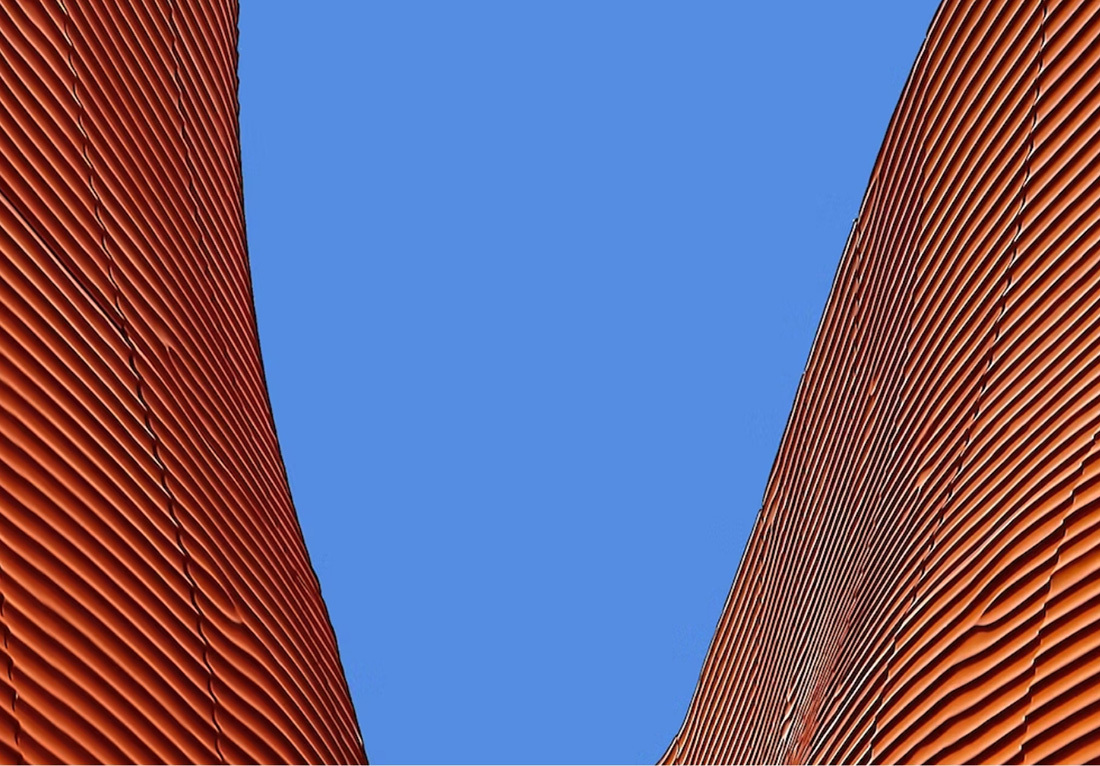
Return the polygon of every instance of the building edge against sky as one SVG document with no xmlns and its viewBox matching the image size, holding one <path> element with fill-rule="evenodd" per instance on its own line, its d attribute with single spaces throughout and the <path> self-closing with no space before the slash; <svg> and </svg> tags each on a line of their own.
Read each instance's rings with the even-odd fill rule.
<svg viewBox="0 0 1100 766">
<path fill-rule="evenodd" d="M 0 495 L 6 523 L 0 527 L 0 664 L 0 759 L 33 762 L 363 762 L 366 758 L 332 631 L 296 518 L 268 404 L 254 317 L 242 208 L 236 67 L 237 3 L 164 0 L 134 4 L 67 1 L 0 8 L 0 295 Z"/>
<path fill-rule="evenodd" d="M 1100 427 L 1100 371 L 1093 362 L 1100 339 L 1100 165 L 1095 148 L 1100 140 L 1100 6 L 1078 0 L 977 4 L 945 0 L 937 11 L 895 111 L 844 252 L 756 521 L 684 722 L 661 762 L 1081 762 L 1100 759 L 1100 564 L 1100 465 L 1095 446 Z"/>
</svg>

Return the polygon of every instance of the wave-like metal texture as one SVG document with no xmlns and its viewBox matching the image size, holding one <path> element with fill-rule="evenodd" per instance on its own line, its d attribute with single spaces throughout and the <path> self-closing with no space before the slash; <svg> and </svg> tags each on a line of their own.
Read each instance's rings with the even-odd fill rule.
<svg viewBox="0 0 1100 766">
<path fill-rule="evenodd" d="M 365 756 L 331 628 L 293 507 L 270 413 L 256 331 L 245 242 L 238 130 L 236 3 L 228 0 L 0 0 L 0 633 L 0 760 L 15 762 L 362 762 Z"/>
<path fill-rule="evenodd" d="M 1094 762 L 1100 759 L 1100 282 L 1100 0 L 1020 0 L 1009 2 L 948 0 L 939 7 L 894 114 L 840 264 L 758 515 L 682 728 L 663 762 Z"/>
</svg>

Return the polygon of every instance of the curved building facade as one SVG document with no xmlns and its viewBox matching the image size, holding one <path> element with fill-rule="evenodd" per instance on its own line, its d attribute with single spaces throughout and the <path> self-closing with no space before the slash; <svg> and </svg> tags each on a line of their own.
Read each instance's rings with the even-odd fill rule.
<svg viewBox="0 0 1100 766">
<path fill-rule="evenodd" d="M 293 507 L 269 406 L 256 331 L 245 239 L 238 129 L 236 3 L 231 0 L 0 0 L 0 634 L 0 762 L 360 762 L 366 760 L 334 637 Z"/>
<path fill-rule="evenodd" d="M 662 762 L 1092 762 L 1100 759 L 1100 277 L 1100 3 L 1090 0 L 1018 0 L 1003 3 L 945 0 L 930 27 L 888 130 L 839 267 L 754 527 L 683 724 Z"/>
</svg>

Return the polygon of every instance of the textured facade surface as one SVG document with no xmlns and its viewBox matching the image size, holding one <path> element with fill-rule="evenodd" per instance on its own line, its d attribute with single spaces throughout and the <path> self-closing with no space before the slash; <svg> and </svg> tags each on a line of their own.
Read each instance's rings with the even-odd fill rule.
<svg viewBox="0 0 1100 766">
<path fill-rule="evenodd" d="M 0 762 L 362 762 L 365 756 L 325 607 L 302 540 L 276 440 L 258 347 L 245 243 L 237 120 L 236 3 L 223 0 L 0 0 L 0 632 Z"/>
<path fill-rule="evenodd" d="M 898 105 L 843 256 L 754 527 L 682 728 L 664 756 L 664 762 L 1090 762 L 1100 760 L 1100 279 L 1100 2 L 1079 0 L 945 1 L 934 18 Z"/>
</svg>

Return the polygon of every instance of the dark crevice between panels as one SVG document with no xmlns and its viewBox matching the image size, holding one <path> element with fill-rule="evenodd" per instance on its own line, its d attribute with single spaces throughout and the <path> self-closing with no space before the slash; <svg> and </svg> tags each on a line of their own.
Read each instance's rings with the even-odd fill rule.
<svg viewBox="0 0 1100 766">
<path fill-rule="evenodd" d="M 214 749 L 221 763 L 226 762 L 221 746 L 222 731 L 218 719 L 218 703 L 213 684 L 213 671 L 209 656 L 210 646 L 203 625 L 205 619 L 197 598 L 197 584 L 192 572 L 193 561 L 184 541 L 182 528 L 176 509 L 178 502 L 168 483 L 168 469 L 161 455 L 162 447 L 144 391 L 146 384 L 137 364 L 137 351 L 128 329 L 126 316 L 121 304 L 121 292 L 115 273 L 115 262 L 107 243 L 107 234 L 101 211 L 101 199 L 95 185 L 95 169 L 88 152 L 89 138 L 84 125 L 84 107 L 78 92 L 79 78 L 74 62 L 75 49 L 69 30 L 69 12 L 64 0 L 58 0 L 66 21 L 64 34 L 69 46 L 68 64 L 74 78 L 72 94 L 78 108 L 78 126 L 84 142 L 82 153 L 89 172 L 88 184 L 95 203 L 94 214 L 100 230 L 100 243 L 108 263 L 108 277 L 113 289 L 113 303 L 122 323 L 117 328 L 128 349 L 128 364 L 135 379 L 135 393 L 143 412 L 144 425 L 152 440 L 152 456 L 158 468 L 160 486 L 166 497 L 168 506 L 167 510 L 175 532 L 177 547 L 183 559 L 183 573 L 188 583 L 190 603 L 197 616 L 197 631 L 202 643 L 202 660 L 207 672 L 207 691 L 212 705 L 211 720 L 214 730 Z"/>
<path fill-rule="evenodd" d="M 1046 23 L 1048 12 L 1046 0 L 1041 0 L 1041 10 L 1033 103 L 1031 107 L 1025 170 L 1013 242 L 1013 252 L 1005 292 L 1006 297 L 1012 283 L 1011 268 L 1018 258 L 1019 240 L 1023 225 L 1023 215 L 1027 200 L 1027 191 L 1032 172 L 1031 164 L 1035 149 L 1035 130 L 1038 120 L 1038 107 L 1041 94 L 1041 79 L 1044 67 L 1043 55 L 1046 44 Z M 1042 607 L 1039 625 L 1036 632 L 1034 649 L 1030 661 L 1028 684 L 1023 707 L 1024 713 L 1023 731 L 1016 757 L 1016 762 L 1024 762 L 1028 740 L 1027 732 L 1030 725 L 1033 689 L 1036 672 L 1036 664 L 1041 646 L 1043 631 L 1046 621 L 1047 602 L 1057 568 L 1065 535 L 1067 517 L 1072 514 L 1074 498 L 1077 489 L 1076 485 L 1071 495 L 1070 505 L 1059 524 L 1054 560 L 1041 596 Z M 1077 475 L 1078 483 L 1088 457 L 1092 452 L 1096 440 L 1094 436 L 1083 458 Z M 1007 299 L 1002 304 L 999 320 L 1003 317 L 1007 307 Z"/>
<path fill-rule="evenodd" d="M 16 709 L 18 698 L 14 680 L 14 660 L 10 654 L 9 639 L 11 632 L 4 614 L 5 600 L 2 587 L 0 590 L 0 635 L 2 635 L 2 645 L 6 660 L 6 674 L 8 684 L 11 688 L 11 714 L 14 722 L 13 745 L 17 758 L 17 763 L 21 764 L 25 763 L 21 745 L 21 725 Z M 4 573 L 0 567 L 0 583 L 4 578 Z"/>
<path fill-rule="evenodd" d="M 213 281 L 211 266 L 217 253 L 211 250 L 211 241 L 215 239 L 201 214 L 202 208 L 194 178 L 199 176 L 192 153 L 198 151 L 188 130 L 192 123 L 184 104 L 183 66 L 179 43 L 181 36 L 177 18 L 179 12 L 177 0 L 166 0 L 168 25 L 172 34 L 171 48 L 175 66 L 173 77 L 177 93 L 177 108 L 180 120 L 180 135 L 184 151 L 183 158 L 188 172 L 187 185 L 192 205 L 191 213 L 198 235 L 197 246 L 204 257 L 201 266 L 208 280 Z M 253 328 L 252 344 L 258 361 L 263 397 L 267 410 L 278 459 L 292 515 L 296 516 L 274 417 L 260 345 L 244 215 L 244 186 L 240 128 L 240 103 L 237 96 L 233 118 L 241 231 L 245 257 L 243 265 Z M 353 725 L 352 733 L 359 748 L 357 752 L 340 754 L 341 746 L 324 741 L 309 743 L 314 750 L 320 749 L 337 758 L 360 757 L 368 762 L 354 703 L 345 673 L 340 673 L 343 689 L 337 688 L 326 674 L 318 678 L 317 695 L 332 706 L 328 713 L 340 719 L 340 697 L 346 699 L 349 706 Z M 336 662 L 342 670 L 343 664 L 335 631 L 327 605 L 321 595 L 321 586 L 300 525 L 297 521 L 293 526 L 297 532 L 304 558 L 309 569 L 318 598 L 323 624 L 328 630 Z M 234 93 L 239 92 L 239 69 L 233 66 Z M 234 2 L 230 12 L 239 20 L 239 3 Z"/>
</svg>

